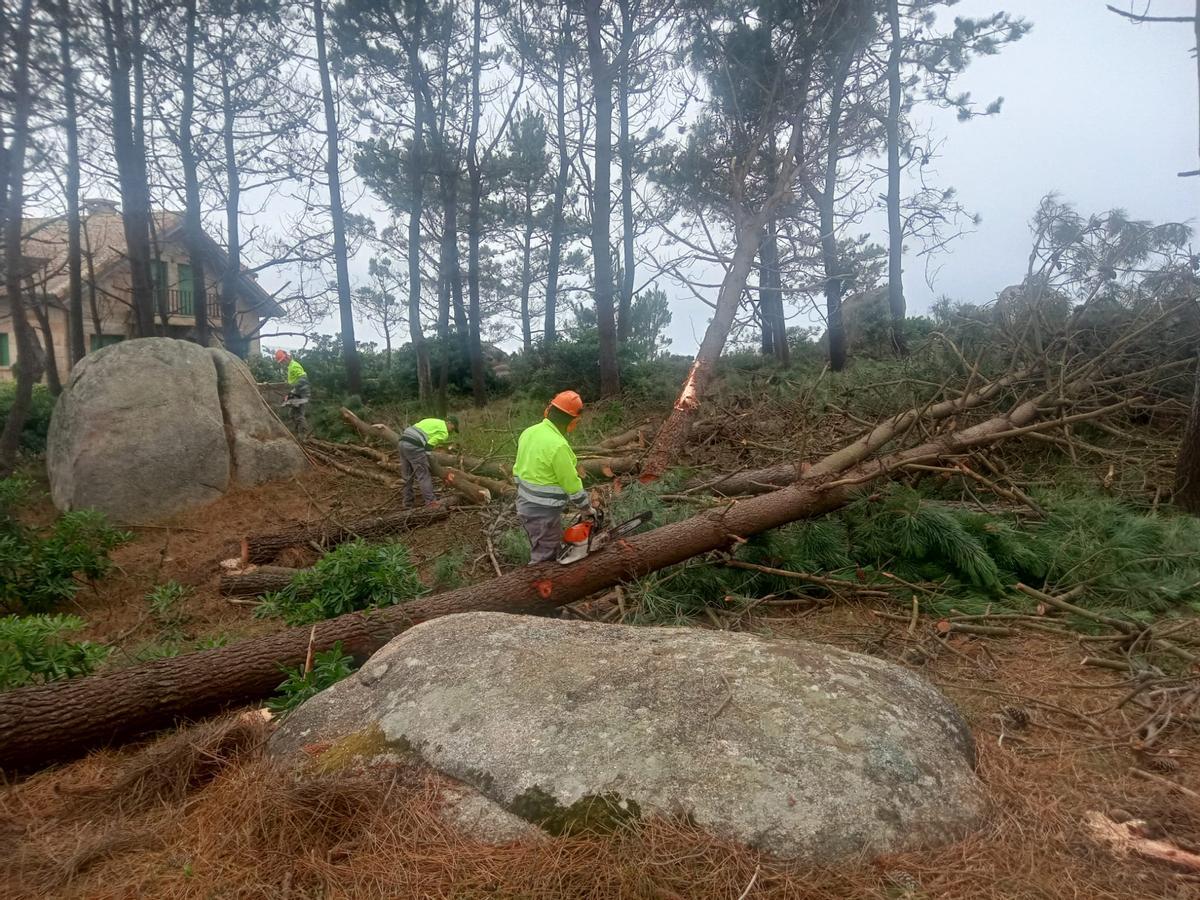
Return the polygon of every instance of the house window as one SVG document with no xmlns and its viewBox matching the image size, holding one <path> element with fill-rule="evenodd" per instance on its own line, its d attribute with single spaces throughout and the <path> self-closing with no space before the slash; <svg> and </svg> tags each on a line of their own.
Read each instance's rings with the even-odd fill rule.
<svg viewBox="0 0 1200 900">
<path fill-rule="evenodd" d="M 179 263 L 177 267 L 178 271 L 179 312 L 183 315 L 190 316 L 195 314 L 193 299 L 194 295 L 194 285 L 191 265 Z"/>
<path fill-rule="evenodd" d="M 161 308 L 166 304 L 167 296 L 167 262 L 158 258 L 150 261 L 151 271 L 151 280 L 156 306 Z"/>
<path fill-rule="evenodd" d="M 6 333 L 0 333 L 0 366 L 7 366 L 11 365 L 10 359 L 9 342 L 9 335 Z"/>
<path fill-rule="evenodd" d="M 92 334 L 90 337 L 90 351 L 94 352 L 104 347 L 124 341 L 124 335 L 100 334 Z"/>
</svg>

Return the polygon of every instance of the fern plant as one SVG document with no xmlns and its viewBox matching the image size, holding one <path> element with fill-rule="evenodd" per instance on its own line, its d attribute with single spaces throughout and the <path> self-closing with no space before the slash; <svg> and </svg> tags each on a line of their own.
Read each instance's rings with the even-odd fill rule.
<svg viewBox="0 0 1200 900">
<path fill-rule="evenodd" d="M 85 626 L 84 621 L 75 615 L 42 615 L 0 617 L 0 691 L 31 684 L 52 681 L 89 674 L 107 658 L 114 648 L 87 641 L 64 641 L 64 635 L 80 630 Z"/>
<path fill-rule="evenodd" d="M 255 612 L 255 616 L 279 616 L 291 625 L 309 624 L 350 612 L 404 602 L 426 593 L 427 589 L 421 581 L 405 547 L 396 543 L 372 545 L 360 540 L 344 544 L 325 556 L 311 569 L 302 571 L 282 590 L 265 595 Z"/>
</svg>

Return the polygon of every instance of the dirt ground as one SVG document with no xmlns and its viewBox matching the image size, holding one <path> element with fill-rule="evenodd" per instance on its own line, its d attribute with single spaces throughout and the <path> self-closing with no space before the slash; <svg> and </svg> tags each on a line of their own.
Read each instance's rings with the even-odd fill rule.
<svg viewBox="0 0 1200 900">
<path fill-rule="evenodd" d="M 951 846 L 824 870 L 799 869 L 714 838 L 683 822 L 657 821 L 611 835 L 579 835 L 493 847 L 471 840 L 443 824 L 435 814 L 442 782 L 432 773 L 407 767 L 299 779 L 275 770 L 260 755 L 263 725 L 202 725 L 140 746 L 106 751 L 10 785 L 0 795 L 0 898 L 232 897 L 793 898 L 1200 898 L 1200 872 L 1107 845 L 1088 822 L 1098 812 L 1116 821 L 1141 820 L 1140 836 L 1200 854 L 1200 746 L 1194 727 L 1171 725 L 1149 754 L 1137 750 L 1136 733 L 1146 713 L 1122 701 L 1135 683 L 1124 673 L 1080 665 L 1090 649 L 1083 639 L 1032 632 L 1015 637 L 938 636 L 930 619 L 910 625 L 858 602 L 806 607 L 781 607 L 743 619 L 739 627 L 782 638 L 816 640 L 883 657 L 918 671 L 953 698 L 976 734 L 979 772 L 994 803 L 991 818 L 981 833 Z M 160 527 L 135 529 L 135 541 L 115 553 L 116 571 L 75 599 L 91 639 L 118 644 L 126 660 L 161 638 L 144 595 L 154 585 L 172 579 L 190 587 L 184 603 L 187 637 L 237 639 L 279 627 L 218 596 L 220 561 L 236 555 L 242 535 L 321 517 L 377 514 L 396 504 L 381 484 L 318 470 L 299 479 L 229 496 L 211 507 Z M 449 520 L 404 537 L 423 572 L 448 547 L 469 546 L 467 578 L 483 578 L 491 571 L 480 510 L 456 509 Z M 308 565 L 316 552 L 298 551 L 283 564 Z"/>
</svg>

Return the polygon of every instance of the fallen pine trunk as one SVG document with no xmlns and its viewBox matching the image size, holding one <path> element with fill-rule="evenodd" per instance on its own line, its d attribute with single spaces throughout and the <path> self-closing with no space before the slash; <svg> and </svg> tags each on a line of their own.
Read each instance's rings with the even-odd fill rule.
<svg viewBox="0 0 1200 900">
<path fill-rule="evenodd" d="M 297 573 L 306 570 L 295 568 L 272 566 L 259 566 L 249 572 L 222 574 L 219 581 L 219 593 L 224 596 L 258 596 L 265 593 L 279 590 L 287 586 Z"/>
<path fill-rule="evenodd" d="M 638 461 L 632 457 L 603 457 L 599 458 L 583 458 L 578 460 L 578 465 L 583 474 L 593 477 L 599 477 L 612 478 L 618 475 L 626 474 L 636 471 L 638 467 Z"/>
<path fill-rule="evenodd" d="M 570 566 L 548 563 L 524 568 L 478 584 L 385 609 L 345 615 L 316 625 L 313 648 L 324 651 L 337 642 L 360 663 L 397 634 L 432 617 L 468 611 L 542 612 L 710 551 L 725 549 L 754 534 L 800 519 L 822 515 L 850 501 L 853 486 L 870 482 L 913 463 L 924 463 L 1043 427 L 1056 427 L 1058 420 L 1031 425 L 1040 416 L 1036 401 L 1025 401 L 1007 413 L 934 441 L 853 467 L 834 476 L 809 476 L 786 488 L 699 513 L 692 517 L 618 542 Z M 0 769 L 8 771 L 43 766 L 54 760 L 69 758 L 106 743 L 126 741 L 148 731 L 173 726 L 178 720 L 208 715 L 230 705 L 258 701 L 274 692 L 281 680 L 280 666 L 300 666 L 309 650 L 310 626 L 303 626 L 217 648 L 156 661 L 105 674 L 22 688 L 0 694 Z M 1089 413 L 1097 418 L 1111 407 Z"/>
<path fill-rule="evenodd" d="M 241 559 L 244 565 L 270 562 L 281 551 L 289 547 L 315 544 L 326 549 L 356 538 L 370 539 L 423 527 L 448 517 L 449 512 L 446 508 L 424 508 L 401 510 L 381 516 L 365 518 L 342 523 L 330 521 L 301 525 L 271 533 L 245 536 L 242 541 Z"/>
<path fill-rule="evenodd" d="M 640 447 L 644 447 L 648 439 L 653 437 L 653 435 L 661 425 L 662 419 L 651 419 L 631 429 L 600 441 L 595 445 L 597 449 L 610 450 L 626 447 L 628 445 L 635 444 Z"/>
</svg>

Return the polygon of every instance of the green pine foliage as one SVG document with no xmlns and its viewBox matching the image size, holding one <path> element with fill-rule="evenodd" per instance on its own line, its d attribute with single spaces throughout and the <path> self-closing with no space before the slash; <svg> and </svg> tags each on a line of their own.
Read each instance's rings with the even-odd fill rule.
<svg viewBox="0 0 1200 900">
<path fill-rule="evenodd" d="M 330 650 L 314 653 L 312 670 L 306 674 L 301 667 L 282 669 L 288 677 L 277 687 L 277 695 L 266 704 L 271 712 L 278 716 L 285 715 L 316 694 L 348 676 L 354 671 L 354 659 L 343 652 L 340 640 Z"/>
<path fill-rule="evenodd" d="M 468 562 L 468 553 L 463 547 L 440 554 L 434 561 L 432 575 L 434 585 L 437 589 L 446 590 L 460 587 L 466 583 L 466 570 Z"/>
<path fill-rule="evenodd" d="M 839 579 L 874 589 L 893 590 L 901 601 L 916 593 L 927 613 L 981 612 L 990 607 L 1028 608 L 1033 602 L 1013 589 L 1019 581 L 1056 595 L 1082 586 L 1073 603 L 1110 614 L 1142 620 L 1188 607 L 1200 612 L 1200 519 L 1166 512 L 1148 513 L 1094 492 L 1048 493 L 1036 498 L 1048 514 L 1044 520 L 995 515 L 937 497 L 938 485 L 932 481 L 926 489 L 894 484 L 824 518 L 799 522 L 759 535 L 738 549 L 737 557 L 760 565 Z M 692 561 L 645 577 L 629 588 L 640 621 L 673 623 L 697 618 L 707 605 L 728 609 L 731 602 L 774 594 L 827 594 L 826 588 L 789 578 Z M 913 589 L 886 575 L 920 586 Z"/>
<path fill-rule="evenodd" d="M 113 648 L 87 641 L 67 641 L 63 636 L 82 629 L 86 624 L 77 616 L 40 614 L 25 616 L 10 615 L 0 619 L 0 691 L 27 685 L 52 681 L 89 674 L 108 657 Z"/>
<path fill-rule="evenodd" d="M 354 611 L 397 604 L 419 596 L 427 591 L 419 576 L 406 548 L 399 543 L 369 544 L 362 541 L 353 541 L 342 545 L 322 558 L 315 566 L 296 575 L 288 586 L 279 591 L 266 595 L 255 611 L 256 616 L 279 616 L 290 625 L 308 624 Z"/>
<path fill-rule="evenodd" d="M 100 513 L 92 510 L 77 510 L 63 514 L 46 531 L 25 526 L 17 517 L 17 510 L 27 497 L 31 486 L 28 481 L 18 478 L 0 479 L 0 608 L 16 613 L 48 613 L 75 595 L 82 579 L 98 579 L 112 568 L 108 552 L 132 539 L 132 534 L 111 528 Z"/>
</svg>

